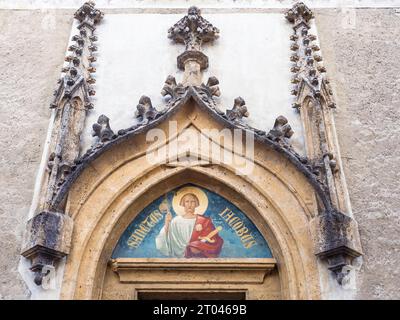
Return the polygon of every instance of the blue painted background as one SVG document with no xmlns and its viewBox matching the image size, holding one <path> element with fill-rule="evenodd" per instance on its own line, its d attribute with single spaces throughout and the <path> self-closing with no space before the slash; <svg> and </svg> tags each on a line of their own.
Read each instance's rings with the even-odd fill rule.
<svg viewBox="0 0 400 320">
<path fill-rule="evenodd" d="M 204 216 L 210 217 L 215 227 L 220 226 L 223 228 L 218 234 L 225 240 L 219 258 L 271 258 L 272 256 L 269 246 L 254 224 L 235 206 L 224 198 L 206 189 L 198 187 L 204 191 L 208 197 L 209 204 Z M 165 196 L 161 196 L 143 210 L 139 214 L 127 228 L 119 240 L 112 254 L 112 258 L 124 257 L 125 258 L 167 258 L 156 249 L 155 240 L 164 224 L 164 217 L 156 224 L 146 236 L 138 248 L 133 248 L 127 245 L 127 241 L 140 222 L 141 222 L 153 211 L 158 209 Z M 229 208 L 243 221 L 245 225 L 251 232 L 257 243 L 250 248 L 246 249 L 235 232 L 219 214 L 226 208 Z M 172 207 L 172 199 L 175 193 L 181 187 L 166 194 L 169 204 L 170 211 L 174 217 L 176 214 Z"/>
</svg>

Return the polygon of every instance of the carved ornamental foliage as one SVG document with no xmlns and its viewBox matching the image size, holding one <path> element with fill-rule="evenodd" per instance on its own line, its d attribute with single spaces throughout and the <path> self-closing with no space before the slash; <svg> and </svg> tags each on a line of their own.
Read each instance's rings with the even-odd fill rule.
<svg viewBox="0 0 400 320">
<path fill-rule="evenodd" d="M 335 187 L 329 174 L 337 166 L 333 152 L 323 140 L 318 146 L 322 158 L 308 158 L 299 155 L 290 145 L 290 139 L 294 132 L 284 116 L 277 117 L 273 128 L 268 132 L 253 128 L 244 121 L 249 115 L 248 107 L 242 97 L 235 98 L 232 109 L 223 112 L 219 109 L 216 97 L 220 97 L 219 82 L 216 77 L 211 77 L 204 84 L 202 72 L 208 67 L 208 58 L 202 51 L 202 43 L 216 41 L 220 31 L 201 16 L 200 9 L 191 6 L 186 15 L 168 30 L 168 37 L 175 42 L 185 44 L 185 50 L 177 59 L 177 67 L 184 71 L 182 81 L 178 82 L 174 76 L 168 76 L 160 92 L 166 99 L 166 105 L 157 109 L 153 106 L 150 98 L 146 96 L 141 97 L 136 107 L 135 118 L 131 127 L 120 130 L 116 133 L 111 129 L 108 117 L 102 114 L 93 126 L 93 135 L 96 139 L 92 147 L 79 157 L 77 152 L 71 158 L 70 169 L 62 175 L 53 172 L 61 163 L 64 139 L 57 140 L 55 151 L 51 157 L 49 165 L 53 179 L 48 184 L 52 195 L 46 199 L 48 212 L 62 212 L 70 186 L 84 169 L 105 150 L 129 137 L 145 131 L 158 125 L 192 98 L 213 117 L 229 128 L 239 128 L 252 133 L 256 139 L 284 156 L 305 176 L 313 187 L 318 198 L 321 213 L 317 219 L 317 255 L 329 261 L 331 270 L 338 274 L 338 279 L 341 279 L 341 270 L 350 263 L 352 258 L 360 255 L 360 250 L 350 239 L 353 232 L 352 219 L 342 213 L 333 199 L 331 189 Z M 314 15 L 304 4 L 298 3 L 286 13 L 286 19 L 294 25 L 291 45 L 294 77 L 292 81 L 295 85 L 293 93 L 297 99 L 293 106 L 301 110 L 305 96 L 310 96 L 317 105 L 323 100 L 330 107 L 334 106 L 331 97 L 331 91 L 323 74 L 326 70 L 317 63 L 323 59 L 317 54 L 319 47 L 312 42 L 317 38 L 309 33 L 309 21 Z M 96 60 L 93 54 L 98 48 L 92 43 L 98 39 L 93 34 L 95 26 L 101 19 L 103 14 L 95 8 L 93 2 L 87 2 L 74 14 L 81 24 L 77 27 L 81 33 L 72 39 L 77 43 L 70 47 L 71 55 L 65 59 L 69 62 L 52 106 L 61 110 L 60 102 L 80 96 L 87 110 L 92 107 L 88 97 L 95 92 L 90 85 L 95 82 L 91 74 L 96 71 L 92 63 Z M 68 249 L 49 248 L 49 251 L 40 251 L 41 259 L 35 259 L 35 247 L 47 245 L 34 238 L 22 254 L 36 262 L 32 269 L 40 273 L 44 265 L 53 264 L 61 256 L 68 254 Z M 69 112 L 63 120 L 67 127 L 72 125 L 70 121 L 82 125 L 86 110 L 76 119 Z M 319 123 L 323 122 L 322 112 L 319 112 Z M 61 128 L 61 136 L 66 136 Z M 42 219 L 36 224 L 40 227 Z M 321 174 L 321 170 L 325 170 L 325 174 Z M 79 147 L 79 138 L 76 143 Z"/>
<path fill-rule="evenodd" d="M 90 101 L 89 96 L 95 95 L 95 90 L 91 85 L 97 81 L 90 75 L 97 71 L 93 64 L 96 60 L 95 53 L 98 49 L 95 43 L 98 39 L 94 34 L 96 24 L 100 22 L 104 14 L 99 10 L 95 8 L 94 2 L 88 1 L 75 13 L 74 17 L 81 23 L 78 26 L 79 34 L 73 36 L 71 40 L 76 43 L 69 46 L 68 50 L 71 54 L 64 58 L 68 62 L 68 66 L 63 68 L 62 71 L 65 75 L 59 81 L 60 86 L 55 92 L 55 98 L 49 107 L 56 108 L 60 107 L 60 103 L 63 98 L 69 99 L 79 95 L 84 101 L 85 108 L 90 109 L 94 107 Z M 79 89 L 83 91 L 81 96 L 78 91 Z"/>
<path fill-rule="evenodd" d="M 208 57 L 201 52 L 201 47 L 203 43 L 212 41 L 218 38 L 219 34 L 219 30 L 201 16 L 200 8 L 195 7 L 190 7 L 188 10 L 188 14 L 180 20 L 168 30 L 168 37 L 176 42 L 185 44 L 186 49 L 184 53 L 178 56 L 178 69 L 185 70 L 185 62 L 190 59 L 194 59 L 200 62 L 201 69 L 206 69 L 208 66 Z"/>
<path fill-rule="evenodd" d="M 91 135 L 98 137 L 100 143 L 103 143 L 111 140 L 116 137 L 114 133 L 110 127 L 109 123 L 109 119 L 106 115 L 102 115 L 98 117 L 97 123 L 93 124 L 92 129 L 93 127 L 93 134 Z"/>
<path fill-rule="evenodd" d="M 292 94 L 297 98 L 292 107 L 299 109 L 301 106 L 301 102 L 304 97 L 306 85 L 309 89 L 313 97 L 317 98 L 323 94 L 325 99 L 327 99 L 329 107 L 335 107 L 330 97 L 332 91 L 328 85 L 329 83 L 323 75 L 326 71 L 325 67 L 318 63 L 322 61 L 322 57 L 317 53 L 321 50 L 315 42 L 317 39 L 315 35 L 309 33 L 310 25 L 310 21 L 313 17 L 312 11 L 301 2 L 296 4 L 293 8 L 287 11 L 285 15 L 286 19 L 293 24 L 294 34 L 289 38 L 292 42 L 290 48 L 292 52 L 290 59 L 293 63 L 291 71 L 294 75 L 292 79 L 293 87 Z"/>
</svg>

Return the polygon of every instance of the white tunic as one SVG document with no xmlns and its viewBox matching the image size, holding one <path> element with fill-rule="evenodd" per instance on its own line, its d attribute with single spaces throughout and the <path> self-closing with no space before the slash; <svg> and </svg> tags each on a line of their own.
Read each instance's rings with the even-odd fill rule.
<svg viewBox="0 0 400 320">
<path fill-rule="evenodd" d="M 186 219 L 181 216 L 175 216 L 171 221 L 169 227 L 168 234 L 165 233 L 165 226 L 161 229 L 159 234 L 156 238 L 156 248 L 163 254 L 170 257 L 175 257 L 180 258 L 184 257 L 184 254 L 186 247 L 190 240 L 194 227 L 197 218 Z"/>
</svg>

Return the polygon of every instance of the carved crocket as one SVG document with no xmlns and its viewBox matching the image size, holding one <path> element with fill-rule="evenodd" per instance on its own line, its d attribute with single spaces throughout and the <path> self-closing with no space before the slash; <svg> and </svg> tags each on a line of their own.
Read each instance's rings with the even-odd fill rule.
<svg viewBox="0 0 400 320">
<path fill-rule="evenodd" d="M 273 129 L 270 130 L 267 136 L 268 138 L 281 144 L 285 146 L 289 146 L 289 139 L 294 133 L 294 132 L 288 122 L 287 118 L 283 116 L 280 116 L 276 118 Z"/>
<path fill-rule="evenodd" d="M 100 115 L 97 121 L 97 123 L 93 124 L 92 129 L 93 127 L 93 132 L 92 136 L 96 136 L 98 137 L 100 142 L 105 142 L 109 141 L 113 138 L 114 134 L 114 133 L 110 127 L 109 123 L 109 119 L 108 117 L 104 115 Z"/>
<path fill-rule="evenodd" d="M 139 103 L 137 106 L 137 116 L 140 120 L 142 122 L 146 121 L 147 122 L 153 119 L 157 116 L 158 112 L 152 105 L 151 99 L 147 96 L 142 96 L 139 101 Z"/>
<path fill-rule="evenodd" d="M 242 120 L 243 117 L 248 117 L 249 115 L 244 99 L 240 97 L 237 97 L 234 101 L 234 105 L 232 109 L 226 111 L 227 118 L 231 121 L 238 121 Z"/>
</svg>

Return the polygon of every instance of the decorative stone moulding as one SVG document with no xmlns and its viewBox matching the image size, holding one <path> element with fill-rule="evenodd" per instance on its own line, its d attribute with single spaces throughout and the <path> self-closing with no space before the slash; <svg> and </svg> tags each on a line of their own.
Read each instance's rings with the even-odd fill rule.
<svg viewBox="0 0 400 320">
<path fill-rule="evenodd" d="M 75 168 L 74 163 L 79 156 L 80 150 L 80 138 L 84 125 L 88 110 L 92 109 L 93 105 L 90 100 L 90 96 L 96 95 L 92 84 L 96 83 L 93 74 L 97 71 L 93 64 L 96 60 L 95 53 L 99 48 L 94 44 L 98 39 L 94 33 L 96 25 L 100 22 L 103 17 L 103 13 L 99 10 L 95 8 L 94 2 L 88 1 L 81 8 L 77 10 L 74 16 L 79 22 L 78 28 L 79 34 L 73 36 L 72 39 L 75 43 L 67 49 L 72 53 L 64 59 L 69 64 L 61 70 L 65 75 L 60 79 L 58 89 L 54 92 L 55 97 L 50 107 L 56 110 L 53 138 L 51 144 L 51 168 L 47 183 L 47 187 L 43 209 L 47 209 L 62 182 L 69 173 Z"/>
<path fill-rule="evenodd" d="M 94 2 L 90 1 L 84 4 L 73 16 L 81 23 L 77 27 L 80 33 L 71 37 L 75 43 L 67 49 L 72 53 L 64 58 L 69 65 L 61 70 L 65 75 L 59 81 L 59 86 L 55 93 L 55 97 L 49 108 L 55 108 L 62 107 L 61 102 L 66 99 L 72 99 L 77 96 L 85 101 L 85 108 L 90 109 L 94 107 L 90 101 L 89 96 L 94 95 L 96 91 L 88 84 L 95 84 L 95 79 L 90 75 L 96 73 L 96 68 L 91 64 L 97 60 L 93 53 L 97 51 L 98 47 L 94 43 L 98 40 L 94 33 L 96 24 L 100 22 L 103 17 L 103 13 L 99 10 L 95 8 Z"/>
<path fill-rule="evenodd" d="M 146 122 L 146 123 L 151 120 L 156 118 L 158 112 L 153 106 L 151 100 L 148 96 L 142 96 L 139 101 L 139 103 L 137 106 L 137 116 L 140 120 L 142 122 Z"/>
<path fill-rule="evenodd" d="M 294 132 L 289 124 L 287 119 L 283 116 L 279 116 L 275 121 L 273 129 L 272 128 L 268 134 L 268 138 L 278 143 L 284 147 L 287 148 L 291 147 L 290 146 L 290 142 L 289 140 L 294 133 Z"/>
<path fill-rule="evenodd" d="M 272 258 L 252 259 L 245 261 L 241 259 L 191 259 L 182 263 L 182 259 L 167 259 L 147 258 L 143 259 L 133 258 L 119 258 L 111 260 L 111 266 L 114 272 L 118 274 L 121 282 L 128 283 L 133 283 L 137 282 L 142 283 L 193 283 L 195 278 L 197 282 L 233 284 L 245 284 L 250 283 L 252 284 L 263 283 L 265 276 L 269 274 L 276 266 L 276 260 Z M 149 270 L 153 271 L 150 274 Z"/>
<path fill-rule="evenodd" d="M 350 209 L 344 201 L 346 189 L 343 176 L 335 156 L 338 152 L 338 146 L 332 126 L 332 121 L 326 120 L 334 117 L 331 110 L 336 107 L 332 97 L 333 93 L 325 76 L 326 68 L 319 63 L 324 59 L 317 53 L 321 50 L 315 42 L 317 37 L 309 33 L 311 19 L 313 19 L 313 13 L 304 3 L 298 2 L 284 14 L 286 18 L 293 26 L 293 33 L 290 38 L 292 42 L 289 49 L 293 52 L 290 59 L 293 63 L 291 71 L 294 75 L 291 82 L 294 86 L 291 93 L 296 97 L 293 105 L 300 113 L 304 128 L 306 133 L 307 155 L 313 165 L 314 172 L 325 186 L 331 209 L 327 211 L 322 210 L 320 215 L 315 218 L 313 222 L 317 256 L 328 261 L 329 269 L 333 271 L 337 277 L 338 282 L 342 284 L 343 279 L 346 275 L 348 268 L 354 258 L 362 255 L 359 239 L 357 224 L 352 218 L 342 212 Z M 311 134 L 318 131 L 318 135 Z"/>
<path fill-rule="evenodd" d="M 93 64 L 96 60 L 95 53 L 99 48 L 94 43 L 99 39 L 94 35 L 95 27 L 103 17 L 103 13 L 95 7 L 94 2 L 89 1 L 76 11 L 74 16 L 79 22 L 77 28 L 80 32 L 72 37 L 73 44 L 68 48 L 69 54 L 64 58 L 68 65 L 61 70 L 65 74 L 58 82 L 58 87 L 54 94 L 54 98 L 50 106 L 55 112 L 54 128 L 50 145 L 50 153 L 47 169 L 48 174 L 42 186 L 40 203 L 37 209 L 39 213 L 34 216 L 27 224 L 25 239 L 23 244 L 22 255 L 31 260 L 32 265 L 31 270 L 35 272 L 35 283 L 41 285 L 44 274 L 42 271 L 45 266 L 54 267 L 59 259 L 68 254 L 72 229 L 72 220 L 64 213 L 64 208 L 53 212 L 50 208 L 53 199 L 69 174 L 75 170 L 76 166 L 75 162 L 79 158 L 80 146 L 80 138 L 88 110 L 92 109 L 93 105 L 90 101 L 90 96 L 94 95 L 96 90 L 90 85 L 96 82 L 93 74 L 97 71 Z M 96 134 L 101 142 L 110 140 L 113 134 L 108 124 L 108 118 L 102 115 L 95 127 Z"/>
</svg>

